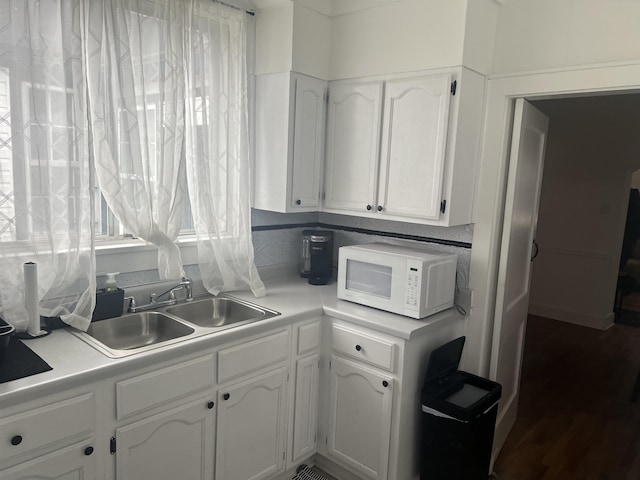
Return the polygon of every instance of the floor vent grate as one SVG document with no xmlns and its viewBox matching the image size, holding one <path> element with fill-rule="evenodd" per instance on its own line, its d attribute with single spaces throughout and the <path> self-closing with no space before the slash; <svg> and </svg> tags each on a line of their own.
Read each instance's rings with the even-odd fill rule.
<svg viewBox="0 0 640 480">
<path fill-rule="evenodd" d="M 300 465 L 302 466 L 298 467 L 296 475 L 294 476 L 292 480 L 328 480 L 328 478 L 320 473 L 305 465 Z"/>
</svg>

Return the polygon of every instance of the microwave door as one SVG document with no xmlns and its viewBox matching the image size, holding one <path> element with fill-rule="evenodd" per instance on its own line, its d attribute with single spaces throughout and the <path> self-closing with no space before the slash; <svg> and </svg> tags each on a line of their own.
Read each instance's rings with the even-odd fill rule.
<svg viewBox="0 0 640 480">
<path fill-rule="evenodd" d="M 347 262 L 346 284 L 345 286 L 348 291 L 361 293 L 390 300 L 392 293 L 392 283 L 393 267 L 350 259 Z"/>
<path fill-rule="evenodd" d="M 404 289 L 406 260 L 382 255 L 372 261 L 368 259 L 347 258 L 344 266 L 346 270 L 344 277 L 343 291 L 345 299 L 373 307 L 396 313 L 404 314 Z"/>
</svg>

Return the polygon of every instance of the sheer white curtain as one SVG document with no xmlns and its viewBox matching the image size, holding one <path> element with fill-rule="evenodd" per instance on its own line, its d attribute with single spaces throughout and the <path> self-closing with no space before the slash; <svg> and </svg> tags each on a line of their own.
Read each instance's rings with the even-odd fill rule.
<svg viewBox="0 0 640 480">
<path fill-rule="evenodd" d="M 265 289 L 255 266 L 250 224 L 250 178 L 248 134 L 246 49 L 246 14 L 242 11 L 207 0 L 85 0 L 87 11 L 87 61 L 91 128 L 99 183 L 108 204 L 127 230 L 159 247 L 159 270 L 161 278 L 175 278 L 183 275 L 180 253 L 175 243 L 182 221 L 182 203 L 189 200 L 198 242 L 199 264 L 205 286 L 212 293 L 249 286 L 255 295 L 264 295 Z M 188 198 L 184 191 L 188 182 Z"/>
<path fill-rule="evenodd" d="M 127 231 L 157 246 L 159 278 L 168 279 L 184 276 L 180 251 L 175 243 L 182 224 L 182 203 L 186 196 L 184 164 L 184 109 L 185 87 L 183 66 L 184 56 L 183 28 L 186 6 L 183 0 L 86 0 L 86 48 L 90 118 L 96 169 L 100 187 L 108 205 Z"/>
<path fill-rule="evenodd" d="M 59 316 L 67 323 L 83 330 L 88 327 L 95 300 L 95 265 L 92 234 L 91 179 L 89 164 L 84 73 L 80 35 L 80 0 L 2 0 L 0 11 L 0 139 L 0 279 L 0 315 L 21 331 L 27 328 L 27 315 L 24 302 L 23 264 L 31 260 L 38 265 L 39 309 L 41 315 Z"/>
<path fill-rule="evenodd" d="M 184 31 L 186 40 L 186 155 L 189 192 L 198 241 L 199 264 L 205 287 L 212 293 L 249 286 L 256 297 L 267 293 L 255 267 L 250 222 L 250 173 L 248 131 L 246 49 L 247 13 L 207 0 L 190 0 L 190 11 Z"/>
</svg>

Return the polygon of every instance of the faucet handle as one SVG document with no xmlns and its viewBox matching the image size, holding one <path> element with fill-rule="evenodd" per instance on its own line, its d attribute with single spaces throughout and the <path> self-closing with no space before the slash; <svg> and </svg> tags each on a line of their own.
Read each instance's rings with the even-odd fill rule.
<svg viewBox="0 0 640 480">
<path fill-rule="evenodd" d="M 150 296 L 150 303 L 153 304 L 157 302 L 157 294 L 155 293 L 151 293 Z"/>
</svg>

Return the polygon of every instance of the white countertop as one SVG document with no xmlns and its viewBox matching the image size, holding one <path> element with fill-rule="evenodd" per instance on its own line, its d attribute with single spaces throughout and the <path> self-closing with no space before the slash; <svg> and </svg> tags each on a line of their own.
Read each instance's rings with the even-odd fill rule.
<svg viewBox="0 0 640 480">
<path fill-rule="evenodd" d="M 441 322 L 463 317 L 453 308 L 421 320 L 416 320 L 337 299 L 335 281 L 325 286 L 312 286 L 299 277 L 285 277 L 266 281 L 267 297 L 255 298 L 249 291 L 233 292 L 230 295 L 282 313 L 269 319 L 232 328 L 171 345 L 117 359 L 108 357 L 64 329 L 54 331 L 46 337 L 25 341 L 26 345 L 50 365 L 52 370 L 14 381 L 0 384 L 0 408 L 13 402 L 35 396 L 52 388 L 70 388 L 91 381 L 98 380 L 122 371 L 140 368 L 218 345 L 300 320 L 326 315 L 344 320 L 407 340 L 424 333 Z"/>
</svg>

